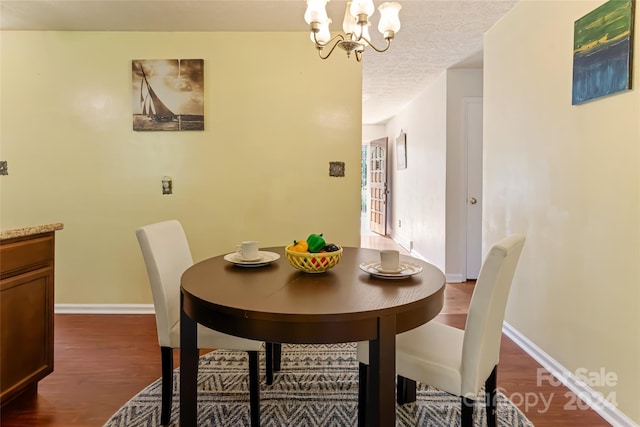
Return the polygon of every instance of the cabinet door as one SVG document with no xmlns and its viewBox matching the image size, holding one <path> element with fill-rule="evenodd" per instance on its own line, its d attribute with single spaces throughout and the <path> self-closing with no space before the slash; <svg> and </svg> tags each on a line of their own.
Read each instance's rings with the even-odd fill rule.
<svg viewBox="0 0 640 427">
<path fill-rule="evenodd" d="M 0 349 L 1 354 L 0 379 L 1 399 L 4 404 L 16 395 L 53 371 L 53 311 L 54 307 L 53 284 L 53 267 L 46 267 L 5 279 L 0 281 L 0 328 L 1 332 Z"/>
</svg>

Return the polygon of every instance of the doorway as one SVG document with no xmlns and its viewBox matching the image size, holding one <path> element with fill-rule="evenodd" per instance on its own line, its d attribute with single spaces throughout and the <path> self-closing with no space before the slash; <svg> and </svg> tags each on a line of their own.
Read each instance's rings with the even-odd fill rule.
<svg viewBox="0 0 640 427">
<path fill-rule="evenodd" d="M 388 138 L 384 137 L 372 141 L 368 144 L 366 157 L 363 155 L 363 179 L 367 179 L 363 185 L 363 198 L 367 199 L 365 203 L 367 215 L 366 221 L 369 230 L 382 236 L 387 236 L 387 199 L 388 195 L 387 176 L 387 142 Z"/>
<path fill-rule="evenodd" d="M 369 248 L 378 250 L 389 249 L 397 250 L 403 255 L 410 255 L 410 252 L 403 247 L 390 237 L 385 234 L 389 231 L 385 228 L 384 234 L 372 231 L 371 226 L 371 215 L 369 210 L 371 193 L 370 183 L 371 171 L 371 166 L 377 167 L 381 166 L 381 163 L 375 163 L 370 156 L 372 144 L 375 147 L 384 147 L 384 156 L 378 152 L 376 157 L 382 157 L 385 167 L 388 161 L 387 158 L 388 152 L 386 148 L 387 137 L 379 140 L 363 143 L 361 162 L 362 172 L 361 181 L 362 185 L 361 190 L 361 239 L 360 246 L 364 248 Z M 388 218 L 387 212 L 388 206 L 388 197 L 385 197 L 385 206 L 384 210 L 386 219 L 384 220 L 385 226 Z M 388 196 L 388 179 L 387 186 L 384 193 Z M 379 149 L 373 148 L 374 151 Z"/>
</svg>

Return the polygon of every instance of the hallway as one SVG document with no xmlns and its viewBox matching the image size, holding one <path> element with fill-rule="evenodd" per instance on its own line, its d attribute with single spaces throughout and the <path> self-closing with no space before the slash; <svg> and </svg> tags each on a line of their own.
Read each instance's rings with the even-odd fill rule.
<svg viewBox="0 0 640 427">
<path fill-rule="evenodd" d="M 395 249 L 404 255 L 409 255 L 409 252 L 388 236 L 383 236 L 370 230 L 367 215 L 363 214 L 361 217 L 361 241 L 360 246 L 364 248 L 369 248 L 381 250 L 386 249 Z"/>
</svg>

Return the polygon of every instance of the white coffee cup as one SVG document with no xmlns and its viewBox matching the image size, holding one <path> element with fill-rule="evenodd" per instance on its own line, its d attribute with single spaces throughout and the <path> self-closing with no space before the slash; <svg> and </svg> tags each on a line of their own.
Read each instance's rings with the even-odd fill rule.
<svg viewBox="0 0 640 427">
<path fill-rule="evenodd" d="M 399 268 L 399 250 L 380 250 L 380 259 L 381 263 L 380 266 L 381 270 L 386 271 L 397 271 Z"/>
<path fill-rule="evenodd" d="M 255 260 L 259 258 L 259 241 L 244 241 L 239 245 L 237 245 L 237 252 L 240 258 L 248 261 Z"/>
</svg>

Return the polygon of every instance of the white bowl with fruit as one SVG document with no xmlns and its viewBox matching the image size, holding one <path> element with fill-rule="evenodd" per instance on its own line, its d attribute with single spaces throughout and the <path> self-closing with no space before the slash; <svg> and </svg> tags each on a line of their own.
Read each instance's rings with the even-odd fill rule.
<svg viewBox="0 0 640 427">
<path fill-rule="evenodd" d="M 309 273 L 321 273 L 329 270 L 339 263 L 343 252 L 342 247 L 332 243 L 326 243 L 322 234 L 312 234 L 305 240 L 295 241 L 291 244 L 285 247 L 285 254 L 288 261 L 293 267 L 301 271 Z"/>
</svg>

